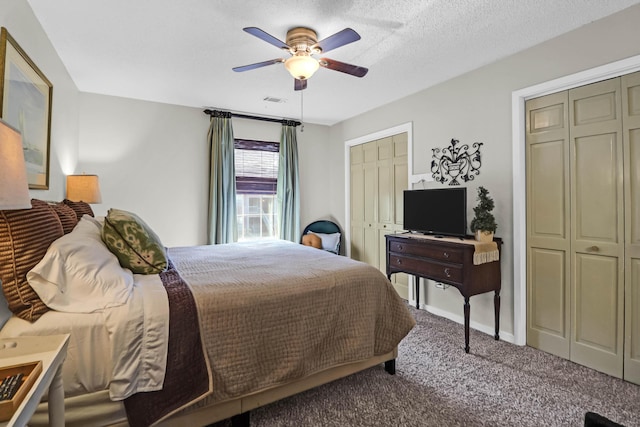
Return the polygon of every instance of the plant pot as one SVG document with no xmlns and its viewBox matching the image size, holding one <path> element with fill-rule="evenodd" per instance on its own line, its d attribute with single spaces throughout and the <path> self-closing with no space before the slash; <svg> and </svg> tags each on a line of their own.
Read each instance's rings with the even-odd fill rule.
<svg viewBox="0 0 640 427">
<path fill-rule="evenodd" d="M 480 242 L 484 242 L 484 243 L 493 241 L 494 233 L 490 231 L 481 230 L 477 230 L 475 233 L 475 240 Z"/>
</svg>

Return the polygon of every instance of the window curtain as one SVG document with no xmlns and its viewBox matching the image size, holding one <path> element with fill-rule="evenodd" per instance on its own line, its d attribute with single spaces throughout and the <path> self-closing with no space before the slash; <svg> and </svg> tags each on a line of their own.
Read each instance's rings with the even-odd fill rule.
<svg viewBox="0 0 640 427">
<path fill-rule="evenodd" d="M 297 243 L 299 241 L 300 225 L 299 212 L 300 214 L 299 199 L 299 180 L 298 159 L 296 129 L 295 123 L 291 122 L 283 122 L 280 141 L 279 164 L 276 196 L 281 239 L 288 240 Z"/>
<path fill-rule="evenodd" d="M 210 147 L 210 176 L 209 199 L 208 230 L 208 244 L 228 243 L 237 241 L 235 176 L 234 155 L 234 139 L 230 112 L 214 111 L 211 115 L 211 121 L 207 139 Z"/>
</svg>

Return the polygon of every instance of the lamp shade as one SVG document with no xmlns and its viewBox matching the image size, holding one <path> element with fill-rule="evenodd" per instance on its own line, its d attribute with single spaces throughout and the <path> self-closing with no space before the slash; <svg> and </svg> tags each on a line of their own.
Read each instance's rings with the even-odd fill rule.
<svg viewBox="0 0 640 427">
<path fill-rule="evenodd" d="M 5 122 L 0 119 L 0 210 L 31 209 L 31 200 L 28 188 L 27 173 L 23 150 L 21 134 Z"/>
<path fill-rule="evenodd" d="M 294 78 L 301 80 L 305 80 L 311 77 L 319 67 L 318 61 L 312 57 L 307 55 L 294 55 L 286 60 L 284 64 L 286 68 Z"/>
<path fill-rule="evenodd" d="M 97 175 L 67 175 L 67 188 L 66 199 L 73 201 L 82 201 L 88 203 L 102 203 L 98 177 Z"/>
</svg>

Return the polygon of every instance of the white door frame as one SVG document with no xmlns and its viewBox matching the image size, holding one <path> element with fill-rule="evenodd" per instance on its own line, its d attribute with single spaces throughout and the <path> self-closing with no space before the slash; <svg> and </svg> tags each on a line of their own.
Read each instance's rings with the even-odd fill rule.
<svg viewBox="0 0 640 427">
<path fill-rule="evenodd" d="M 525 104 L 526 100 L 612 78 L 640 70 L 640 55 L 608 64 L 563 77 L 512 92 L 512 133 L 513 155 L 512 161 L 513 169 L 513 233 L 514 245 L 513 263 L 514 283 L 514 333 L 515 343 L 519 345 L 526 345 L 526 193 L 525 124 Z"/>
</svg>

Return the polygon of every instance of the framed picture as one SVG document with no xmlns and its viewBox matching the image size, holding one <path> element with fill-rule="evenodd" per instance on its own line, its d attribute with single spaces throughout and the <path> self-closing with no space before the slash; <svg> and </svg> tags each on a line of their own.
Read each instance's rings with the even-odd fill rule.
<svg viewBox="0 0 640 427">
<path fill-rule="evenodd" d="M 27 167 L 28 184 L 30 189 L 49 189 L 50 125 L 51 121 L 52 85 L 48 80 L 9 34 L 5 27 L 1 27 L 0 35 L 0 117 L 8 123 L 19 130 L 22 136 L 24 155 Z"/>
</svg>

